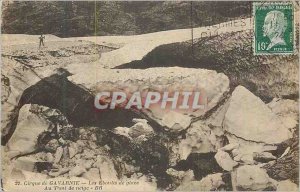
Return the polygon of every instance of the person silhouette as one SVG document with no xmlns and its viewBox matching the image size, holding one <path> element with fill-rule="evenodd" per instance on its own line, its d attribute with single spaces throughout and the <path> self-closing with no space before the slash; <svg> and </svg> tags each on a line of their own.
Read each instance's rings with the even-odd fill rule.
<svg viewBox="0 0 300 192">
<path fill-rule="evenodd" d="M 263 28 L 263 35 L 269 38 L 270 39 L 270 43 L 267 48 L 267 50 L 269 50 L 275 46 L 282 45 L 286 45 L 286 43 L 283 36 L 284 36 L 284 33 L 287 27 L 287 21 L 285 17 L 283 12 L 276 10 L 268 12 L 265 18 Z"/>
<path fill-rule="evenodd" d="M 40 42 L 39 40 L 39 48 L 42 46 L 46 46 L 44 45 L 44 41 L 45 37 L 42 33 L 39 38 Z"/>
</svg>

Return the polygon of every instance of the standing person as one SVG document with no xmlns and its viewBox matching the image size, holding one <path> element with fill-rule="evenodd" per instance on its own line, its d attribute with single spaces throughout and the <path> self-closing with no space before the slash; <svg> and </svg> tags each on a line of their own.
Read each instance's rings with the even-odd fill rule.
<svg viewBox="0 0 300 192">
<path fill-rule="evenodd" d="M 39 44 L 39 49 L 40 47 L 42 46 L 40 45 L 45 46 L 44 43 L 45 36 L 42 34 L 41 35 L 39 38 L 40 39 Z"/>
</svg>

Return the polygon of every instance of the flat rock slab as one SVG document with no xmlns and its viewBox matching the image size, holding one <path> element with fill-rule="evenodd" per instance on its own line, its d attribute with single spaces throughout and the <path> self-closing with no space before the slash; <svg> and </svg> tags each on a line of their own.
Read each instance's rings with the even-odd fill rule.
<svg viewBox="0 0 300 192">
<path fill-rule="evenodd" d="M 161 106 L 157 105 L 152 106 L 144 112 L 157 121 L 162 125 L 171 128 L 176 124 L 180 125 L 175 127 L 179 130 L 185 129 L 189 124 L 191 119 L 188 117 L 198 117 L 203 115 L 218 104 L 225 96 L 229 91 L 229 80 L 226 75 L 209 70 L 201 69 L 189 69 L 177 67 L 165 68 L 153 68 L 144 70 L 134 69 L 124 69 L 120 70 L 114 69 L 105 69 L 96 64 L 86 68 L 78 64 L 77 64 L 67 66 L 67 70 L 74 75 L 67 77 L 70 81 L 87 89 L 95 95 L 100 92 L 107 91 L 122 91 L 130 94 L 136 92 L 146 93 L 149 91 L 156 91 L 161 92 L 166 91 L 170 92 L 179 91 L 201 91 L 207 102 L 205 102 L 205 109 L 191 110 L 172 110 L 171 114 L 169 109 L 161 109 Z M 183 122 L 169 122 L 170 118 L 163 115 L 177 116 L 184 120 Z"/>
<path fill-rule="evenodd" d="M 292 136 L 290 131 L 284 125 L 277 115 L 273 113 L 271 109 L 259 98 L 257 97 L 245 88 L 239 85 L 233 92 L 230 101 L 228 109 L 225 115 L 224 124 L 225 130 L 234 135 L 243 139 L 257 142 L 261 142 L 271 144 L 280 143 L 288 139 Z"/>
</svg>

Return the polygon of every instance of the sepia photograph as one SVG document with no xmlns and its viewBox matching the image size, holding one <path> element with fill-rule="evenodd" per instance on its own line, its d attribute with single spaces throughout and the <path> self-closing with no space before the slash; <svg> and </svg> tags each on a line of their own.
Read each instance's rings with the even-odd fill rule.
<svg viewBox="0 0 300 192">
<path fill-rule="evenodd" d="M 34 1 L 1 0 L 1 9 L 1 190 L 5 192 L 58 192 L 143 191 L 299 191 L 299 1 L 168 1 L 52 1 L 48 0 Z"/>
</svg>

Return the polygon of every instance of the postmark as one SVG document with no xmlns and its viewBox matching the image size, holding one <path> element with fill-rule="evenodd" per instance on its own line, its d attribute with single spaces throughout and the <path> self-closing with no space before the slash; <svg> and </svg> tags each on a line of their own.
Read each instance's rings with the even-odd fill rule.
<svg viewBox="0 0 300 192">
<path fill-rule="evenodd" d="M 284 2 L 254 2 L 253 5 L 254 27 L 254 34 L 253 50 L 255 55 L 270 55 L 287 54 L 293 54 L 295 49 L 295 29 L 294 12 L 294 8 L 292 3 Z"/>
</svg>

